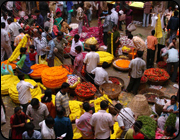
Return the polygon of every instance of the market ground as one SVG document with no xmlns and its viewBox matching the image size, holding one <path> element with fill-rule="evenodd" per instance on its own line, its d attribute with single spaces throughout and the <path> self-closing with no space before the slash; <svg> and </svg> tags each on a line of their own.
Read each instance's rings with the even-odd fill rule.
<svg viewBox="0 0 180 140">
<path fill-rule="evenodd" d="M 6 138 L 8 138 L 10 126 L 10 118 L 12 114 L 13 116 L 14 107 L 19 105 L 15 104 L 14 104 L 9 96 L 3 96 L 3 101 L 5 105 L 6 111 L 6 119 L 7 123 L 2 126 L 1 127 L 1 134 Z M 126 88 L 129 82 L 128 73 L 126 72 L 122 72 L 114 69 L 112 65 L 110 67 L 106 69 L 109 75 L 110 76 L 114 76 L 119 77 L 124 80 L 124 87 Z M 169 96 L 170 97 L 172 95 L 176 95 L 178 88 L 177 90 L 174 86 L 173 88 L 173 84 L 176 84 L 169 81 L 168 82 L 165 86 L 164 84 L 163 88 L 160 90 L 165 93 L 165 95 Z M 132 93 L 129 93 L 121 92 L 118 98 L 118 99 L 124 106 L 128 106 L 129 102 L 131 101 L 134 96 Z M 137 29 L 131 34 L 135 35 L 140 33 L 142 36 L 143 34 L 142 39 L 145 39 L 151 33 L 152 27 L 146 27 L 144 28 L 140 26 L 137 26 Z M 93 19 L 91 23 L 91 26 L 97 26 L 97 19 Z M 67 59 L 66 59 L 64 63 L 67 64 L 71 64 L 71 62 L 69 58 Z M 121 31 L 120 33 L 125 35 L 125 27 L 123 24 L 123 32 Z M 72 16 L 72 23 L 76 23 L 75 17 L 74 19 Z M 179 37 L 178 39 L 178 47 L 179 45 Z M 149 86 L 147 83 L 146 87 L 148 88 Z"/>
</svg>

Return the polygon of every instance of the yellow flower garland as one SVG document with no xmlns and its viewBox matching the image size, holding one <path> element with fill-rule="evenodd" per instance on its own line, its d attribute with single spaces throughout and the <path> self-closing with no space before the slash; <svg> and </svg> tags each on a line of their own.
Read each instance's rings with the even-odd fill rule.
<svg viewBox="0 0 180 140">
<path fill-rule="evenodd" d="M 113 56 L 113 33 L 111 33 L 111 53 Z"/>
</svg>

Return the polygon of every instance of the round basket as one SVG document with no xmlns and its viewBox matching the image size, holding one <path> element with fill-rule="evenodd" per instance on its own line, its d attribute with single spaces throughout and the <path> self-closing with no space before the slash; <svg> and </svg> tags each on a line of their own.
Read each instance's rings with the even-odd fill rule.
<svg viewBox="0 0 180 140">
<path fill-rule="evenodd" d="M 139 93 L 140 94 L 144 94 L 144 95 L 150 92 L 153 93 L 154 93 L 158 96 L 157 97 L 161 98 L 164 97 L 164 93 L 160 91 L 155 89 L 145 88 L 146 89 L 142 89 Z M 148 103 L 150 103 L 154 104 L 155 103 L 155 99 L 154 101 L 148 100 L 147 99 Z"/>
<path fill-rule="evenodd" d="M 116 61 L 119 60 L 124 60 L 122 59 L 117 59 L 112 62 L 114 63 L 112 63 L 115 68 L 122 71 L 128 71 L 130 69 L 128 68 L 122 68 L 116 65 Z M 130 60 L 129 59 L 129 61 L 130 61 Z"/>
<path fill-rule="evenodd" d="M 78 102 L 79 101 L 80 101 L 84 102 L 85 100 L 94 99 L 94 95 L 86 97 L 82 97 L 76 94 Z"/>
<path fill-rule="evenodd" d="M 72 27 L 70 28 L 74 29 L 78 28 L 79 25 L 76 23 L 72 23 L 68 25 L 70 26 L 68 27 Z"/>
<path fill-rule="evenodd" d="M 124 86 L 124 80 L 118 77 L 113 76 L 109 76 L 109 78 L 117 78 L 119 80 L 120 84 L 119 85 L 121 86 L 121 90 L 123 90 Z"/>
<path fill-rule="evenodd" d="M 145 88 L 146 88 L 147 84 L 145 83 L 140 83 L 138 90 L 140 91 L 141 90 Z"/>
<path fill-rule="evenodd" d="M 107 96 L 111 99 L 117 99 L 121 91 L 121 86 L 111 83 L 105 83 L 103 84 L 99 87 L 100 94 L 101 92 L 102 96 L 104 94 L 109 95 Z M 111 90 L 114 89 L 114 91 Z"/>
<path fill-rule="evenodd" d="M 148 84 L 153 85 L 161 85 L 161 86 L 165 84 L 168 80 L 164 81 L 155 81 L 148 79 Z"/>
</svg>

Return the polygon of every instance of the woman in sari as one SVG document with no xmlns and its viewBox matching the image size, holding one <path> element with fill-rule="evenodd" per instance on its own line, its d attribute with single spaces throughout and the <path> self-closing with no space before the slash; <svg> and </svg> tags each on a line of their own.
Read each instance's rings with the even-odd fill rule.
<svg viewBox="0 0 180 140">
<path fill-rule="evenodd" d="M 54 25 L 57 25 L 59 32 L 61 29 L 61 24 L 60 23 L 62 22 L 63 18 L 61 17 L 62 13 L 61 12 L 57 12 L 56 15 L 55 22 L 54 20 Z"/>
<path fill-rule="evenodd" d="M 113 55 L 116 56 L 115 54 L 116 50 L 120 43 L 119 41 L 120 37 L 120 34 L 118 30 L 117 29 L 117 25 L 113 25 L 112 31 L 111 29 L 108 33 L 107 44 L 108 45 L 107 52 L 111 53 L 111 33 L 113 33 Z"/>
<path fill-rule="evenodd" d="M 125 13 L 126 15 L 126 29 L 127 31 L 127 27 L 133 20 L 133 10 L 131 9 L 130 8 L 127 4 L 125 7 L 126 7 Z"/>
<path fill-rule="evenodd" d="M 179 131 L 179 116 L 178 118 L 179 110 L 179 103 L 177 101 L 177 96 L 173 95 L 172 97 L 171 95 L 171 100 L 165 104 L 164 108 L 163 106 L 163 111 L 160 117 L 159 116 L 157 123 L 158 121 L 158 125 L 161 130 L 164 130 L 164 126 L 167 119 L 171 112 L 172 113 L 173 113 L 177 115 L 176 119 L 176 123 L 175 126 L 177 130 L 178 133 Z"/>
</svg>

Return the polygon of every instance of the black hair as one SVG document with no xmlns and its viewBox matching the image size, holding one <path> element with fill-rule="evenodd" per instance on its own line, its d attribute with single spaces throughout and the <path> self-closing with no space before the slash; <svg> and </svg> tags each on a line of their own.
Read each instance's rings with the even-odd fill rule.
<svg viewBox="0 0 180 140">
<path fill-rule="evenodd" d="M 132 39 L 133 37 L 134 36 L 130 33 L 128 36 L 128 39 Z"/>
<path fill-rule="evenodd" d="M 84 3 L 83 2 L 78 5 L 82 8 L 84 7 Z"/>
<path fill-rule="evenodd" d="M 39 104 L 39 100 L 36 98 L 34 98 L 32 99 L 30 104 L 33 106 L 38 105 Z"/>
<path fill-rule="evenodd" d="M 35 12 L 36 13 L 40 13 L 40 10 L 36 9 Z"/>
<path fill-rule="evenodd" d="M 134 126 L 134 130 L 135 132 L 139 132 L 142 127 L 143 123 L 140 121 L 135 121 Z"/>
<path fill-rule="evenodd" d="M 124 106 L 119 103 L 118 103 L 114 106 L 119 110 L 121 110 L 123 107 Z"/>
<path fill-rule="evenodd" d="M 155 30 L 152 30 L 151 32 L 151 36 L 152 34 L 154 37 L 155 33 Z"/>
<path fill-rule="evenodd" d="M 70 85 L 68 83 L 64 82 L 61 86 L 61 89 L 68 88 Z"/>
<path fill-rule="evenodd" d="M 26 48 L 25 47 L 21 47 L 20 50 L 21 53 L 26 52 Z"/>
<path fill-rule="evenodd" d="M 77 33 L 76 35 L 75 33 L 74 38 L 79 39 L 80 37 Z"/>
<path fill-rule="evenodd" d="M 63 36 L 63 32 L 59 31 L 57 35 L 58 36 Z"/>
<path fill-rule="evenodd" d="M 45 103 L 46 102 L 51 102 L 52 98 L 51 95 L 52 97 L 52 90 L 51 89 L 47 89 L 46 91 L 45 89 L 45 95 L 42 97 L 41 102 Z"/>
<path fill-rule="evenodd" d="M 2 12 L 2 15 L 3 17 L 8 15 L 7 12 Z"/>
<path fill-rule="evenodd" d="M 51 39 L 53 37 L 52 34 L 53 33 L 48 33 L 47 36 L 49 36 Z"/>
<path fill-rule="evenodd" d="M 174 40 L 178 40 L 175 38 L 171 39 Z"/>
<path fill-rule="evenodd" d="M 56 16 L 62 12 L 57 11 L 59 12 L 56 13 Z"/>
<path fill-rule="evenodd" d="M 100 102 L 100 105 L 101 109 L 106 109 L 108 106 L 108 102 L 105 100 L 104 100 Z"/>
<path fill-rule="evenodd" d="M 79 52 L 83 51 L 82 50 L 81 46 L 76 46 L 75 49 L 76 50 Z"/>
<path fill-rule="evenodd" d="M 175 99 L 177 102 L 177 96 L 173 95 L 172 94 L 171 99 Z"/>
<path fill-rule="evenodd" d="M 30 49 L 35 49 L 35 46 L 34 45 L 30 45 Z"/>
<path fill-rule="evenodd" d="M 178 130 L 174 127 L 169 125 L 166 127 L 166 131 L 171 134 L 170 135 L 170 136 L 174 136 L 172 135 Z"/>
<path fill-rule="evenodd" d="M 13 22 L 15 20 L 12 18 L 8 18 L 7 21 Z"/>
<path fill-rule="evenodd" d="M 139 56 L 141 58 L 143 55 L 143 51 L 137 51 L 138 58 Z"/>
<path fill-rule="evenodd" d="M 113 28 L 116 27 L 117 29 L 117 25 L 115 24 L 113 24 Z"/>
<path fill-rule="evenodd" d="M 23 80 L 24 74 L 22 73 L 18 73 L 18 76 L 19 80 Z"/>
<path fill-rule="evenodd" d="M 175 11 L 174 14 L 174 16 L 178 16 L 178 11 Z"/>
<path fill-rule="evenodd" d="M 92 51 L 96 51 L 96 46 L 94 45 L 90 45 L 91 52 Z"/>
<path fill-rule="evenodd" d="M 91 111 L 91 107 L 89 103 L 88 102 L 84 102 L 83 104 L 83 108 L 87 113 L 90 109 Z"/>
<path fill-rule="evenodd" d="M 21 27 L 19 30 L 19 33 L 23 33 L 24 31 Z"/>
<path fill-rule="evenodd" d="M 47 25 L 44 29 L 47 33 L 48 32 L 49 28 Z"/>
<path fill-rule="evenodd" d="M 104 67 L 104 69 L 108 67 L 110 65 L 106 62 L 103 62 L 102 67 L 103 69 Z"/>
<path fill-rule="evenodd" d="M 54 118 L 50 116 L 47 116 L 45 120 L 46 125 L 50 125 L 55 123 Z"/>
<path fill-rule="evenodd" d="M 26 131 L 30 130 L 34 130 L 35 127 L 33 123 L 31 122 L 27 123 L 26 122 L 25 127 Z"/>
<path fill-rule="evenodd" d="M 14 113 L 16 113 L 20 110 L 22 109 L 18 106 L 19 107 L 15 107 L 14 109 Z"/>
<path fill-rule="evenodd" d="M 47 18 L 47 21 L 50 21 L 50 18 Z"/>
<path fill-rule="evenodd" d="M 175 46 L 171 46 L 170 49 L 174 48 L 175 50 Z"/>
<path fill-rule="evenodd" d="M 66 112 L 64 107 L 60 105 L 60 106 L 56 108 L 56 114 L 59 116 L 63 116 L 65 112 Z"/>
<path fill-rule="evenodd" d="M 5 22 L 1 22 L 1 28 L 5 28 Z"/>
</svg>

